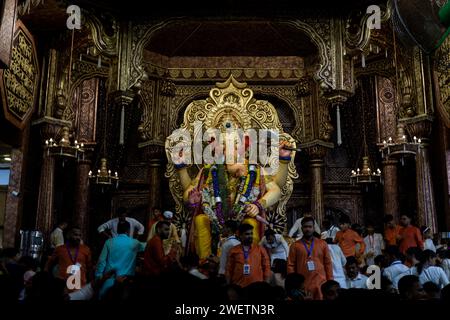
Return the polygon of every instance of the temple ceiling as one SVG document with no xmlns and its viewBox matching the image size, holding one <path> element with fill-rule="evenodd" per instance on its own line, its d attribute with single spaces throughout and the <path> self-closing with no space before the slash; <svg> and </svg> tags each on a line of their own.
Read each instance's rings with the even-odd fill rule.
<svg viewBox="0 0 450 320">
<path fill-rule="evenodd" d="M 148 44 L 146 49 L 168 57 L 179 56 L 195 56 L 199 57 L 210 56 L 306 56 L 317 53 L 317 48 L 306 34 L 288 26 L 266 21 L 181 21 L 170 25 L 156 33 Z"/>
</svg>

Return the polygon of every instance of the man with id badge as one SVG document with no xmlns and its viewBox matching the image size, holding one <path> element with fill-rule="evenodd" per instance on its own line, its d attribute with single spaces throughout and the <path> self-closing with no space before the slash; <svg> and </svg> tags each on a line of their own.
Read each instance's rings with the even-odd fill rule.
<svg viewBox="0 0 450 320">
<path fill-rule="evenodd" d="M 239 233 L 241 244 L 230 249 L 228 256 L 226 271 L 226 276 L 228 283 L 237 285 L 244 287 L 254 282 L 267 281 L 269 280 L 271 275 L 270 264 L 270 260 L 264 248 L 259 245 L 253 243 L 253 226 L 248 224 L 243 224 L 239 226 Z"/>
<path fill-rule="evenodd" d="M 313 236 L 314 230 L 314 219 L 311 217 L 305 217 L 302 221 L 302 227 L 303 237 L 292 244 L 289 251 L 288 264 L 288 273 L 297 273 L 302 274 L 305 278 L 305 289 L 312 294 L 314 300 L 319 300 L 323 298 L 320 289 L 322 284 L 328 280 L 333 280 L 333 275 L 332 262 L 328 247 L 326 242 Z"/>
<path fill-rule="evenodd" d="M 45 270 L 52 270 L 54 265 L 58 265 L 58 273 L 57 277 L 65 280 L 70 277 L 79 274 L 81 288 L 87 283 L 87 276 L 92 266 L 91 253 L 89 248 L 85 245 L 81 243 L 81 229 L 74 227 L 68 232 L 66 243 L 57 247 L 47 263 Z M 72 290 L 77 289 L 75 288 L 71 289 Z"/>
</svg>

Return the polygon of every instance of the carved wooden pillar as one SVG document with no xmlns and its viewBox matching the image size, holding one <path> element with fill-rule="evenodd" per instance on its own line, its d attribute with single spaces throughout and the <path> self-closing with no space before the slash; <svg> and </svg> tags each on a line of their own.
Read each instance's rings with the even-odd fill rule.
<svg viewBox="0 0 450 320">
<path fill-rule="evenodd" d="M 329 148 L 332 147 L 332 144 L 317 140 L 307 144 L 302 145 L 302 148 L 304 148 L 310 157 L 311 181 L 311 211 L 318 224 L 321 225 L 325 213 L 324 204 L 323 172 L 324 163 L 324 159 Z"/>
<path fill-rule="evenodd" d="M 389 159 L 382 162 L 383 166 L 384 187 L 383 192 L 383 196 L 384 214 L 387 215 L 389 214 L 393 216 L 396 221 L 398 221 L 399 217 L 398 189 L 398 184 L 397 167 L 398 161 Z"/>
<path fill-rule="evenodd" d="M 54 181 L 55 165 L 55 161 L 54 157 L 48 155 L 44 152 L 42 165 L 41 170 L 39 190 L 38 199 L 37 209 L 36 224 L 36 229 L 44 233 L 44 238 L 47 239 L 50 234 L 55 223 L 54 219 L 55 219 L 53 210 L 54 198 Z"/>
<path fill-rule="evenodd" d="M 91 164 L 91 160 L 82 160 L 78 162 L 76 183 L 75 206 L 75 210 L 74 223 L 81 228 L 82 236 L 85 241 L 87 241 L 88 229 L 88 215 L 89 193 L 88 174 L 90 170 Z"/>
<path fill-rule="evenodd" d="M 54 214 L 54 185 L 55 163 L 55 159 L 44 151 L 40 178 L 38 198 L 36 221 L 36 229 L 42 232 L 45 240 L 47 240 L 56 222 Z M 64 126 L 70 126 L 70 122 L 65 121 L 48 117 L 45 117 L 33 123 L 40 126 L 42 141 L 51 138 L 55 139 L 58 135 L 58 131 Z"/>
<path fill-rule="evenodd" d="M 22 180 L 24 155 L 21 149 L 12 149 L 11 156 L 10 180 L 7 192 L 5 214 L 4 228 L 3 247 L 16 247 L 16 237 L 18 233 L 22 196 Z"/>
<path fill-rule="evenodd" d="M 148 166 L 149 195 L 148 210 L 148 219 L 152 218 L 150 215 L 153 207 L 162 207 L 162 184 L 164 177 L 164 169 L 163 164 L 164 148 L 161 146 L 152 145 L 147 147 L 146 151 Z"/>
<path fill-rule="evenodd" d="M 75 132 L 77 140 L 85 145 L 85 151 L 84 158 L 78 162 L 77 167 L 75 198 L 75 213 L 72 221 L 81 228 L 83 240 L 87 241 L 88 231 L 89 188 L 88 175 L 91 168 L 92 158 L 92 151 L 94 150 L 96 135 L 96 127 L 98 104 L 105 102 L 99 100 L 100 96 L 99 92 L 100 82 L 99 78 L 92 78 L 83 81 L 76 89 L 72 101 L 73 109 L 77 114 L 77 118 Z"/>
<path fill-rule="evenodd" d="M 407 121 L 407 128 L 411 136 L 415 136 L 421 139 L 422 141 L 416 156 L 416 176 L 417 204 L 418 224 L 429 226 L 433 232 L 438 232 L 437 227 L 437 221 L 433 187 L 429 157 L 429 138 L 431 134 L 433 118 L 427 115 L 422 115 Z"/>
</svg>

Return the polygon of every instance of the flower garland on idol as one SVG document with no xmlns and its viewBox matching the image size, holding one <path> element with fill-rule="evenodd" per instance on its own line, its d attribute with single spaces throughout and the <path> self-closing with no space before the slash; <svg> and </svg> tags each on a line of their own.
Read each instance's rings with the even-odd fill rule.
<svg viewBox="0 0 450 320">
<path fill-rule="evenodd" d="M 221 180 L 218 165 L 213 165 L 205 165 L 204 171 L 205 183 L 202 189 L 202 204 L 203 212 L 208 215 L 213 226 L 213 229 L 218 230 L 224 225 L 226 219 L 230 218 L 242 221 L 246 215 L 244 211 L 247 205 L 253 203 L 257 205 L 257 199 L 260 193 L 259 183 L 260 177 L 260 169 L 255 165 L 248 165 L 248 172 L 246 176 L 240 177 L 235 200 L 232 206 L 228 205 L 229 201 L 229 193 L 225 192 L 227 199 L 222 199 L 220 186 L 221 182 L 229 185 L 225 173 Z M 256 216 L 257 220 L 264 223 L 268 223 L 262 217 Z M 262 208 L 259 204 L 258 208 L 261 210 Z"/>
</svg>

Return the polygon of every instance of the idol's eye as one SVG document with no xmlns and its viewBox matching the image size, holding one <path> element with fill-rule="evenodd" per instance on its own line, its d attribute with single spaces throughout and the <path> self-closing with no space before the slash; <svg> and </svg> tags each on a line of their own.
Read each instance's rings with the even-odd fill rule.
<svg viewBox="0 0 450 320">
<path fill-rule="evenodd" d="M 231 128 L 231 124 L 232 123 L 228 122 L 225 124 L 226 128 Z"/>
</svg>

